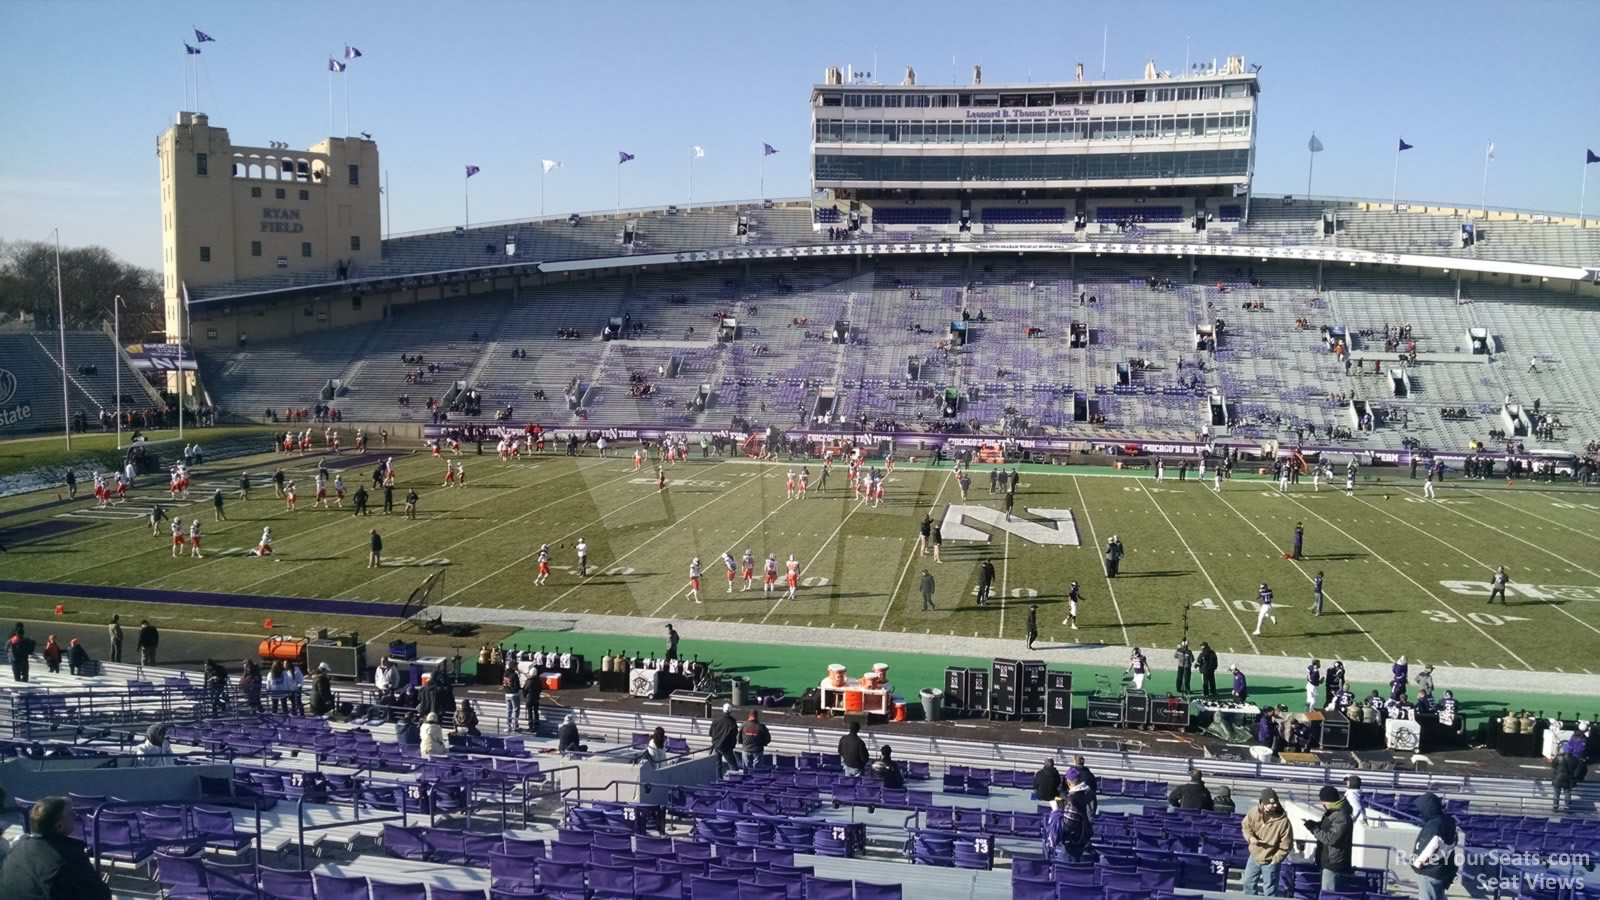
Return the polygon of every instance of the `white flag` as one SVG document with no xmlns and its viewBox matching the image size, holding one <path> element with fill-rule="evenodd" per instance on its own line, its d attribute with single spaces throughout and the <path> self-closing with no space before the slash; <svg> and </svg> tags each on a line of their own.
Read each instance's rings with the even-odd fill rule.
<svg viewBox="0 0 1600 900">
<path fill-rule="evenodd" d="M 1308 148 L 1311 153 L 1323 152 L 1324 147 L 1323 145 L 1313 132 L 1310 138 L 1308 145 Z"/>
<path fill-rule="evenodd" d="M 692 146 L 693 155 L 698 158 L 699 157 L 704 157 L 705 153 L 703 148 L 697 145 Z"/>
<path fill-rule="evenodd" d="M 558 161 L 547 159 L 542 160 L 543 173 L 548 174 L 551 170 L 562 167 L 562 163 Z"/>
<path fill-rule="evenodd" d="M 1494 142 L 1489 142 L 1487 150 L 1487 161 L 1493 161 L 1495 157 L 1494 152 Z"/>
</svg>

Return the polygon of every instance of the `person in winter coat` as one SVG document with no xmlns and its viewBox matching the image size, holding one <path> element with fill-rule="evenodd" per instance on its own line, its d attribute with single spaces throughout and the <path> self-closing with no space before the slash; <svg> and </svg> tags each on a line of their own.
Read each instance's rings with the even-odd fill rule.
<svg viewBox="0 0 1600 900">
<path fill-rule="evenodd" d="M 1215 793 L 1213 801 L 1214 812 L 1232 814 L 1236 812 L 1236 805 L 1229 786 L 1219 786 Z"/>
<path fill-rule="evenodd" d="M 881 781 L 884 790 L 900 790 L 905 788 L 904 775 L 897 762 L 893 760 L 891 746 L 886 744 L 881 746 L 878 759 L 873 762 L 871 769 L 873 777 Z"/>
<path fill-rule="evenodd" d="M 1199 770 L 1193 770 L 1188 781 L 1172 788 L 1167 797 L 1170 806 L 1176 809 L 1189 811 L 1212 810 L 1214 806 L 1212 795 L 1203 780 L 1203 773 Z"/>
<path fill-rule="evenodd" d="M 761 761 L 766 747 L 771 743 L 771 736 L 765 724 L 760 722 L 757 711 L 751 711 L 739 737 L 739 746 L 746 768 L 752 768 Z"/>
<path fill-rule="evenodd" d="M 578 729 L 576 717 L 570 713 L 564 719 L 558 730 L 558 751 L 564 755 L 571 753 L 578 753 L 585 752 L 587 748 L 581 743 L 581 736 Z"/>
<path fill-rule="evenodd" d="M 1219 660 L 1215 652 L 1208 643 L 1202 642 L 1200 650 L 1196 658 L 1196 667 L 1202 675 L 1202 693 L 1205 698 L 1214 698 L 1217 692 L 1216 683 L 1216 674 L 1219 664 Z"/>
<path fill-rule="evenodd" d="M 860 730 L 860 722 L 851 722 L 847 734 L 839 740 L 838 750 L 845 773 L 849 776 L 860 776 L 870 764 L 868 749 L 859 734 Z"/>
<path fill-rule="evenodd" d="M 1044 846 L 1046 859 L 1056 859 L 1058 849 L 1070 861 L 1081 861 L 1089 855 L 1093 832 L 1088 785 L 1081 779 L 1081 773 L 1074 767 L 1066 771 L 1066 792 L 1056 797 L 1047 813 L 1044 828 Z"/>
<path fill-rule="evenodd" d="M 332 712 L 336 706 L 331 684 L 331 672 L 326 663 L 319 663 L 317 674 L 313 677 L 310 704 L 310 711 L 312 716 L 325 716 Z"/>
<path fill-rule="evenodd" d="M 420 734 L 420 754 L 425 757 L 448 757 L 448 745 L 437 713 L 429 712 L 425 718 Z"/>
<path fill-rule="evenodd" d="M 514 732 L 520 730 L 521 680 L 514 661 L 507 661 L 504 665 L 502 684 L 503 701 L 505 705 L 505 718 L 507 731 Z"/>
<path fill-rule="evenodd" d="M 272 714 L 287 714 L 290 709 L 288 697 L 290 683 L 286 666 L 281 659 L 273 661 L 267 677 L 267 691 L 270 702 Z"/>
<path fill-rule="evenodd" d="M 290 707 L 295 715 L 301 716 L 305 715 L 304 692 L 305 674 L 298 663 L 291 663 L 288 667 L 286 675 L 288 688 L 287 699 Z"/>
<path fill-rule="evenodd" d="M 258 714 L 262 712 L 262 674 L 259 665 L 253 660 L 243 660 L 242 673 L 238 682 L 239 690 L 247 708 L 252 712 Z"/>
<path fill-rule="evenodd" d="M 527 678 L 523 680 L 521 690 L 522 704 L 528 720 L 528 729 L 530 734 L 537 734 L 539 721 L 542 686 L 542 681 L 537 672 L 531 672 Z"/>
<path fill-rule="evenodd" d="M 665 746 L 666 742 L 666 734 L 663 727 L 657 726 L 652 733 L 647 741 L 643 759 L 658 766 L 666 761 L 668 754 Z"/>
<path fill-rule="evenodd" d="M 167 726 L 155 723 L 148 728 L 145 741 L 134 748 L 133 753 L 136 758 L 135 767 L 168 767 L 176 764 L 166 740 Z"/>
<path fill-rule="evenodd" d="M 1060 794 L 1062 787 L 1062 778 L 1055 766 L 1053 759 L 1048 759 L 1036 773 L 1033 780 L 1035 799 L 1041 802 L 1049 802 L 1053 800 Z"/>
<path fill-rule="evenodd" d="M 1337 890 L 1337 879 L 1340 874 L 1351 872 L 1352 866 L 1353 824 L 1347 805 L 1339 790 L 1331 785 L 1324 785 L 1318 794 L 1324 810 L 1321 820 L 1306 820 L 1302 822 L 1317 842 L 1315 854 L 1316 863 L 1322 871 L 1321 889 L 1327 891 Z"/>
<path fill-rule="evenodd" d="M 479 727 L 479 717 L 470 700 L 463 698 L 456 709 L 455 722 L 457 731 L 475 737 L 482 736 Z"/>
<path fill-rule="evenodd" d="M 57 641 L 56 636 L 52 634 L 47 637 L 47 641 L 42 653 L 43 658 L 47 666 L 48 671 L 52 673 L 59 673 L 63 655 L 62 649 Z"/>
<path fill-rule="evenodd" d="M 142 621 L 137 634 L 137 641 L 136 645 L 139 653 L 141 666 L 155 666 L 159 640 L 159 631 L 147 619 Z"/>
<path fill-rule="evenodd" d="M 74 676 L 88 675 L 91 661 L 87 651 L 76 637 L 70 640 L 68 651 L 68 662 L 70 674 Z"/>
<path fill-rule="evenodd" d="M 1581 762 L 1564 749 L 1558 749 L 1552 761 L 1552 785 L 1553 791 L 1552 812 L 1562 812 L 1562 802 L 1565 797 L 1567 811 L 1571 810 L 1571 796 L 1577 781 L 1577 773 Z"/>
<path fill-rule="evenodd" d="M 722 708 L 722 716 L 714 721 L 710 729 L 711 750 L 726 764 L 727 769 L 738 770 L 739 766 L 733 752 L 738 740 L 740 728 L 732 713 L 732 706 L 726 703 Z"/>
<path fill-rule="evenodd" d="M 1249 858 L 1241 880 L 1241 892 L 1251 895 L 1273 895 L 1276 889 L 1279 867 L 1292 851 L 1293 843 L 1291 825 L 1275 791 L 1269 788 L 1262 791 L 1259 802 L 1245 817 L 1242 824 L 1242 834 L 1247 844 Z"/>
<path fill-rule="evenodd" d="M 1419 900 L 1445 900 L 1446 891 L 1458 875 L 1456 856 L 1458 845 L 1458 835 L 1455 821 L 1443 808 L 1443 803 L 1435 793 L 1427 792 L 1417 798 L 1416 809 L 1422 823 L 1415 843 L 1411 866 L 1418 873 Z"/>
<path fill-rule="evenodd" d="M 43 798 L 35 803 L 28 814 L 29 836 L 17 841 L 0 868 L 0 897 L 16 900 L 109 900 L 112 894 L 88 857 L 83 843 L 74 837 L 78 830 L 77 821 L 68 798 L 56 796 Z"/>
</svg>

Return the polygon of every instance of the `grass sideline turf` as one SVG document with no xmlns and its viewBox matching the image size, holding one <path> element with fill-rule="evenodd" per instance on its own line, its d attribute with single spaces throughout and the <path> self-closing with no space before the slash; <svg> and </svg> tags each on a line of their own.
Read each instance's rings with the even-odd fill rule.
<svg viewBox="0 0 1600 900">
<path fill-rule="evenodd" d="M 883 508 L 864 507 L 845 496 L 841 469 L 830 474 L 828 489 L 803 500 L 785 497 L 786 463 L 711 458 L 668 467 L 669 489 L 656 492 L 653 465 L 635 473 L 629 458 L 543 456 L 507 466 L 490 457 L 466 456 L 467 486 L 442 489 L 442 462 L 396 451 L 401 494 L 414 485 L 422 495 L 420 520 L 403 519 L 312 508 L 310 472 L 319 457 L 265 455 L 200 467 L 185 518 L 202 518 L 206 560 L 172 559 L 166 525 L 153 537 L 135 508 L 96 512 L 89 498 L 58 504 L 50 491 L 0 504 L 0 579 L 401 603 L 432 570 L 447 568 L 440 601 L 453 606 L 627 615 L 1004 638 L 1021 645 L 1027 605 L 1039 605 L 1040 641 L 1140 645 L 1160 667 L 1187 623 L 1192 643 L 1208 639 L 1227 663 L 1229 653 L 1378 662 L 1405 654 L 1415 663 L 1591 674 L 1600 639 L 1600 492 L 1452 480 L 1429 502 L 1403 470 L 1386 469 L 1361 482 L 1354 497 L 1304 481 L 1285 495 L 1261 478 L 1235 477 L 1220 495 L 1193 479 L 1156 484 L 1152 476 L 1072 467 L 1023 466 L 1016 511 L 1029 524 L 1004 527 L 983 466 L 976 469 L 964 522 L 989 536 L 988 542 L 945 541 L 942 564 L 916 556 L 917 523 L 925 512 L 961 502 L 949 468 L 901 465 L 891 475 Z M 802 586 L 795 601 L 772 602 L 756 591 L 727 594 L 719 553 L 747 548 L 800 562 Z M 208 498 L 214 484 L 232 491 L 242 467 L 255 474 L 252 501 L 227 500 L 228 522 L 213 523 Z M 302 509 L 290 514 L 274 497 L 265 476 L 280 463 L 295 471 Z M 85 622 L 139 613 L 138 604 L 80 599 L 67 607 Z M 176 618 L 209 629 L 257 617 L 199 605 Z M 1276 591 L 1278 623 L 1254 636 L 1256 588 L 1264 580 Z M 1488 573 L 1503 563 L 1514 579 L 1510 605 L 1486 607 Z M 1128 549 L 1121 578 L 1105 579 L 1098 547 L 1115 533 Z M 4 595 L 0 614 L 48 615 L 54 600 Z M 979 559 L 996 565 L 996 603 L 973 605 Z M 1084 593 L 1078 633 L 1062 625 L 1067 584 L 1076 579 Z M 937 610 L 922 613 L 916 585 L 923 566 L 935 575 Z M 547 541 L 555 568 L 547 586 L 533 586 L 534 553 Z M 688 563 L 697 554 L 705 570 L 703 604 L 686 597 Z M 1324 570 L 1328 600 L 1324 617 L 1311 617 L 1309 578 Z M 385 567 L 366 569 L 367 529 L 377 527 L 385 539 Z M 270 523 L 279 555 L 265 560 L 242 556 Z M 572 545 L 582 536 L 591 546 L 592 578 L 578 578 Z M 1296 521 L 1306 524 L 1305 561 L 1283 560 Z M 367 454 L 348 478 L 350 491 L 367 478 L 379 454 Z M 1042 536 L 1076 530 L 1078 545 L 1040 543 Z M 374 636 L 390 623 L 375 619 L 360 630 Z M 165 495 L 146 480 L 135 496 Z"/>
<path fill-rule="evenodd" d="M 72 447 L 69 452 L 63 435 L 33 436 L 0 441 L 0 477 L 22 473 L 43 468 L 58 470 L 72 464 L 81 474 L 92 468 L 108 469 L 120 463 L 132 432 L 125 429 L 120 437 L 124 447 L 117 449 L 118 436 L 115 431 L 76 433 L 72 436 Z M 259 435 L 264 439 L 275 430 L 265 426 L 226 426 L 228 427 L 185 428 L 184 443 L 200 443 L 203 450 L 208 444 L 243 436 Z M 159 448 L 179 446 L 177 428 L 163 429 L 140 429 L 149 442 Z"/>
</svg>

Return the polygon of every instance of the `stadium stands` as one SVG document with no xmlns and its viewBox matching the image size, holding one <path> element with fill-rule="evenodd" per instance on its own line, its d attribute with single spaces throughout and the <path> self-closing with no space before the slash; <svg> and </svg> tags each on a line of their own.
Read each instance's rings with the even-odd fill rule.
<svg viewBox="0 0 1600 900">
<path fill-rule="evenodd" d="M 18 430 L 60 430 L 63 426 L 59 340 L 55 332 L 30 332 L 0 335 L 0 367 L 15 376 L 15 393 L 0 406 L 7 409 L 25 404 L 30 408 L 29 418 Z M 117 408 L 116 389 L 116 367 L 124 365 L 110 336 L 97 332 L 69 332 L 67 336 L 68 386 L 68 405 L 74 418 L 82 413 L 90 429 L 99 431 L 98 416 L 102 410 L 113 411 Z M 143 409 L 154 405 L 142 375 L 130 368 L 125 368 L 121 376 L 125 409 Z"/>
</svg>

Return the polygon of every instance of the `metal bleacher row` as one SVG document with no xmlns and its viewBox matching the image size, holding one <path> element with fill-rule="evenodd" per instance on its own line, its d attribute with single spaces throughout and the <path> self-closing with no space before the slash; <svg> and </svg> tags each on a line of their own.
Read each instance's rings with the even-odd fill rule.
<svg viewBox="0 0 1600 900">
<path fill-rule="evenodd" d="M 28 686 L 0 689 L 4 722 L 14 735 L 21 715 L 43 730 L 28 738 L 0 741 L 0 754 L 29 760 L 62 754 L 117 756 L 116 727 L 172 720 L 178 762 L 232 764 L 232 785 L 189 802 L 122 804 L 113 796 L 72 795 L 94 856 L 126 896 L 147 895 L 150 875 L 172 896 L 313 898 L 651 897 L 675 900 L 783 895 L 861 900 L 904 896 L 1117 898 L 1215 894 L 1232 888 L 1245 854 L 1237 814 L 1167 810 L 1169 784 L 1187 778 L 1192 759 L 1084 750 L 1100 780 L 1094 861 L 1047 861 L 1040 857 L 1040 805 L 1030 796 L 1033 771 L 1044 758 L 1064 759 L 1065 748 L 868 733 L 869 746 L 892 740 L 909 782 L 904 790 L 844 774 L 833 746 L 840 732 L 807 724 L 774 724 L 767 758 L 749 770 L 672 788 L 663 803 L 606 800 L 568 780 L 573 761 L 549 753 L 550 738 L 524 735 L 453 737 L 448 757 L 422 758 L 380 719 L 249 715 L 231 693 L 219 703 L 190 673 L 110 664 L 91 679 L 39 672 Z M 1440 793 L 1476 848 L 1519 851 L 1527 857 L 1481 870 L 1496 877 L 1562 870 L 1549 854 L 1600 853 L 1600 822 L 1593 815 L 1600 787 L 1581 784 L 1566 816 L 1530 814 L 1549 806 L 1549 781 L 1424 772 L 1363 772 L 1373 824 L 1357 835 L 1359 869 L 1341 885 L 1342 896 L 1404 888 L 1404 868 L 1390 848 L 1415 821 L 1415 798 L 1422 789 Z M 581 708 L 574 710 L 592 756 L 630 760 L 650 728 L 666 727 L 673 755 L 664 766 L 706 762 L 708 720 Z M 1320 785 L 1338 782 L 1341 770 L 1207 759 L 1200 762 L 1213 789 L 1227 784 L 1243 799 L 1270 785 L 1289 803 L 1308 807 Z M 1300 863 L 1285 868 L 1280 885 L 1300 897 L 1314 874 Z M 338 699 L 360 701 L 363 690 L 346 686 Z"/>
<path fill-rule="evenodd" d="M 68 407 L 73 416 L 82 411 L 91 427 L 95 427 L 100 411 L 117 409 L 116 367 L 124 366 L 121 376 L 124 408 L 143 409 L 152 405 L 141 374 L 125 365 L 111 338 L 102 332 L 74 332 L 66 333 Z M 8 407 L 26 404 L 31 408 L 27 428 L 41 430 L 59 430 L 64 426 L 61 391 L 60 340 L 56 332 L 0 333 L 0 361 L 16 380 L 16 391 L 4 405 Z M 84 366 L 93 367 L 93 373 L 79 370 Z"/>
<path fill-rule="evenodd" d="M 255 418 L 267 409 L 310 406 L 330 378 L 344 383 L 333 403 L 349 421 L 428 420 L 423 403 L 460 380 L 483 395 L 483 416 L 511 406 L 515 422 L 536 421 L 548 427 L 614 425 L 723 426 L 734 416 L 789 426 L 808 421 L 819 387 L 837 387 L 839 419 L 924 427 L 938 419 L 937 398 L 952 387 L 964 398 L 958 420 L 998 432 L 1003 422 L 1021 420 L 1032 433 L 1068 432 L 1090 438 L 1194 439 L 1207 417 L 1207 394 L 1219 390 L 1233 406 L 1235 432 L 1283 440 L 1310 428 L 1321 446 L 1396 448 L 1409 438 L 1450 450 L 1488 439 L 1506 393 L 1559 415 L 1565 427 L 1539 446 L 1577 449 L 1600 434 L 1596 315 L 1581 302 L 1528 287 L 1471 285 L 1459 304 L 1451 288 L 1412 277 L 1336 273 L 1323 292 L 1315 289 L 1315 270 L 1289 263 L 1256 269 L 1208 259 L 1191 279 L 1182 261 L 1095 259 L 1068 266 L 1054 260 L 996 260 L 977 270 L 944 258 L 886 258 L 860 274 L 841 261 L 771 269 L 745 279 L 721 270 L 655 273 L 521 290 L 517 298 L 479 295 L 406 307 L 388 320 L 202 358 L 208 386 L 227 410 Z M 1328 325 L 1376 333 L 1356 340 L 1352 357 L 1381 354 L 1383 326 L 1411 324 L 1419 355 L 1409 397 L 1393 397 L 1387 377 L 1348 377 L 1320 333 Z M 1349 399 L 1368 400 L 1388 413 L 1374 432 L 1330 435 L 1333 426 L 1353 427 Z M 1195 329 L 1222 318 L 1229 327 L 1215 355 L 1195 350 Z M 408 385 L 400 356 L 419 354 L 442 369 Z M 1489 328 L 1494 354 L 1473 357 L 1465 352 L 1470 327 Z M 1095 400 L 1104 423 L 1073 422 L 1074 394 Z M 967 346 L 944 348 L 947 325 L 971 314 Z M 626 314 L 632 326 L 622 342 L 600 340 L 607 318 Z M 723 314 L 740 322 L 738 341 L 714 340 Z M 687 408 L 702 383 L 712 386 L 712 402 L 703 414 Z M 1092 334 L 1087 348 L 1072 348 L 1066 338 L 1075 323 Z M 852 343 L 829 342 L 837 320 L 852 324 Z M 651 397 L 629 396 L 630 377 L 654 386 Z M 1469 408 L 1469 419 L 1443 418 L 1443 409 Z M 575 410 L 563 394 L 577 384 Z M 1542 361 L 1539 373 L 1526 371 L 1534 355 Z"/>
</svg>

